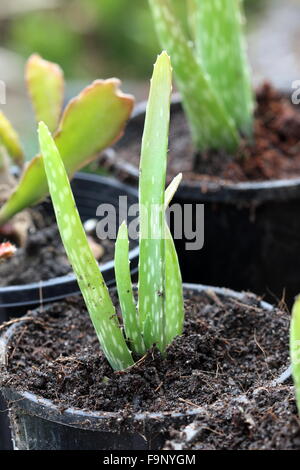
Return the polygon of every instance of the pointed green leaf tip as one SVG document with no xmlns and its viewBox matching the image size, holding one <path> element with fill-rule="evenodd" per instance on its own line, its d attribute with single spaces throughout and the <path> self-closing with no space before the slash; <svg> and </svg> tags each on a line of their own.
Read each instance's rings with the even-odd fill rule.
<svg viewBox="0 0 300 470">
<path fill-rule="evenodd" d="M 300 412 L 300 296 L 298 296 L 294 304 L 292 311 L 292 315 L 290 329 L 290 355 L 292 367 L 292 372 L 294 381 L 296 398 L 297 405 L 299 414 Z"/>
<path fill-rule="evenodd" d="M 25 77 L 29 94 L 31 98 L 37 121 L 44 121 L 52 133 L 56 130 L 59 122 L 60 115 L 62 111 L 64 92 L 64 77 L 62 69 L 56 64 L 45 60 L 37 54 L 33 54 L 27 61 L 25 72 Z"/>
<path fill-rule="evenodd" d="M 76 275 L 78 283 L 102 348 L 111 366 L 116 370 L 122 370 L 133 364 L 132 358 L 115 313 L 116 313 L 99 268 L 91 251 L 76 207 L 67 174 L 55 143 L 46 125 L 42 121 L 39 125 L 39 139 L 51 196 L 59 229 L 64 246 L 70 262 Z"/>
</svg>

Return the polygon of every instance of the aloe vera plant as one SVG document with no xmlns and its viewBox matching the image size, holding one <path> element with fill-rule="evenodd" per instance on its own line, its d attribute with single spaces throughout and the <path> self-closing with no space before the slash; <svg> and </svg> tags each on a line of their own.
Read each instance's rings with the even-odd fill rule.
<svg viewBox="0 0 300 470">
<path fill-rule="evenodd" d="M 132 96 L 124 94 L 119 89 L 120 82 L 116 79 L 100 80 L 95 81 L 69 102 L 63 111 L 64 82 L 63 73 L 59 66 L 43 59 L 35 54 L 30 57 L 27 63 L 25 76 L 28 89 L 37 121 L 42 121 L 46 123 L 54 138 L 69 177 L 73 176 L 75 172 L 97 157 L 102 150 L 113 143 L 122 135 L 125 124 L 131 113 L 134 101 Z M 10 159 L 22 168 L 24 163 L 24 156 L 18 136 L 11 124 L 4 115 L 0 112 L 0 202 L 4 203 L 0 210 L 0 227 L 7 223 L 14 216 L 24 209 L 41 201 L 48 193 L 48 188 L 42 155 L 37 155 L 26 165 L 18 183 L 10 174 L 8 160 Z"/>
<path fill-rule="evenodd" d="M 177 335 L 182 334 L 184 313 L 181 276 L 174 244 L 165 220 L 165 209 L 170 202 L 181 180 L 180 174 L 165 191 L 168 136 L 169 128 L 171 85 L 171 66 L 169 56 L 163 52 L 158 58 L 154 68 L 146 116 L 141 155 L 139 200 L 140 206 L 140 249 L 138 302 L 136 303 L 130 276 L 128 253 L 128 232 L 125 222 L 120 226 L 116 243 L 115 258 L 115 267 L 117 287 L 123 321 L 121 326 L 107 288 L 88 244 L 74 201 L 64 164 L 55 141 L 44 123 L 39 124 L 39 139 L 51 196 L 60 232 L 69 260 L 72 265 L 102 348 L 112 368 L 119 371 L 134 364 L 133 353 L 137 357 L 144 355 L 148 349 L 156 345 L 163 355 L 167 347 Z M 149 232 L 154 228 L 154 233 Z"/>
<path fill-rule="evenodd" d="M 292 373 L 294 381 L 296 398 L 297 405 L 299 414 L 300 412 L 300 297 L 299 295 L 294 304 L 292 311 L 292 315 L 290 329 L 290 355 L 292 367 Z"/>
<path fill-rule="evenodd" d="M 192 135 L 196 148 L 201 151 L 223 149 L 230 151 L 235 151 L 239 144 L 241 135 L 251 138 L 253 129 L 253 100 L 248 62 L 247 62 L 243 23 L 242 0 L 187 0 L 186 19 L 188 31 L 178 14 L 173 0 L 149 0 L 150 5 L 158 35 L 162 46 L 171 56 L 178 88 L 182 96 L 184 106 L 190 125 Z"/>
</svg>

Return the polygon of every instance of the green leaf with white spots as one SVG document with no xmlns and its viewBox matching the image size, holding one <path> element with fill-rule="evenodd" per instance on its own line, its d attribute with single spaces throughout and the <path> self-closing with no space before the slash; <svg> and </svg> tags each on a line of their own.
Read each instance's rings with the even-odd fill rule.
<svg viewBox="0 0 300 470">
<path fill-rule="evenodd" d="M 181 335 L 183 331 L 184 315 L 184 306 L 183 295 L 182 278 L 178 258 L 173 239 L 166 221 L 165 223 L 166 237 L 165 243 L 166 263 L 165 292 L 165 327 L 166 343 L 167 345 L 171 343 L 175 337 Z M 175 177 L 165 191 L 165 209 L 166 211 L 182 180 L 182 175 L 181 173 Z"/>
<path fill-rule="evenodd" d="M 209 76 L 213 85 L 228 114 L 234 119 L 236 127 L 246 135 L 251 136 L 253 128 L 253 110 L 254 106 L 249 66 L 247 58 L 245 37 L 243 29 L 243 14 L 241 0 L 189 0 L 190 14 L 190 21 L 193 25 L 193 32 L 198 59 Z"/>
<path fill-rule="evenodd" d="M 23 152 L 18 135 L 14 128 L 12 126 L 10 122 L 0 110 L 0 145 L 4 146 L 7 152 L 10 157 L 16 164 L 20 166 L 23 164 L 24 156 Z"/>
<path fill-rule="evenodd" d="M 29 93 L 35 113 L 37 122 L 44 121 L 48 128 L 53 133 L 57 128 L 62 110 L 64 93 L 64 77 L 62 69 L 56 64 L 45 60 L 37 54 L 33 54 L 27 61 L 25 72 L 25 77 Z"/>
<path fill-rule="evenodd" d="M 165 331 L 166 345 L 170 344 L 176 336 L 181 335 L 183 331 L 184 315 L 184 306 L 183 295 L 182 278 L 178 258 L 173 239 L 167 224 L 166 225 L 166 234 L 165 247 L 166 265 L 165 288 Z"/>
<path fill-rule="evenodd" d="M 297 405 L 299 414 L 300 414 L 300 296 L 298 296 L 294 304 L 292 311 L 292 315 L 290 329 L 290 354 L 292 369 L 293 378 L 295 387 L 295 392 Z"/>
<path fill-rule="evenodd" d="M 190 125 L 192 135 L 195 145 L 200 150 L 222 148 L 233 152 L 239 145 L 239 135 L 234 121 L 225 108 L 219 97 L 220 90 L 215 89 L 214 84 L 205 69 L 196 56 L 194 48 L 184 33 L 170 0 L 149 0 L 155 24 L 162 47 L 170 54 L 177 84 L 183 99 L 183 103 Z"/>
<path fill-rule="evenodd" d="M 146 347 L 150 348 L 153 344 L 157 345 L 160 351 L 164 351 L 166 346 L 164 305 L 165 273 L 165 242 L 164 238 L 165 222 L 165 213 L 164 209 L 167 154 L 170 112 L 170 103 L 172 84 L 172 71 L 169 57 L 164 51 L 158 58 L 154 67 L 147 107 L 142 144 L 140 168 L 139 193 L 140 215 L 140 248 L 139 271 L 138 306 L 140 321 L 144 329 L 144 339 Z"/>
<path fill-rule="evenodd" d="M 109 362 L 114 370 L 122 370 L 132 365 L 133 361 L 118 321 L 116 313 L 98 265 L 92 253 L 86 237 L 76 206 L 66 171 L 56 145 L 45 123 L 39 123 L 39 137 L 41 152 L 43 156 L 50 192 L 61 237 L 70 262 L 76 275 L 77 280 L 101 346 Z"/>
<path fill-rule="evenodd" d="M 138 354 L 142 356 L 146 351 L 145 346 L 141 332 L 141 328 L 136 305 L 133 294 L 132 287 L 129 260 L 129 245 L 127 225 L 124 221 L 119 228 L 118 235 L 115 247 L 115 271 L 117 288 L 126 336 L 131 348 Z"/>
<path fill-rule="evenodd" d="M 116 79 L 96 81 L 82 91 L 77 97 L 70 101 L 64 112 L 57 131 L 54 138 L 69 177 L 73 176 L 75 172 L 99 156 L 100 152 L 121 137 L 126 123 L 131 113 L 134 101 L 131 95 L 125 95 L 119 89 L 120 82 Z M 24 171 L 18 186 L 12 194 L 9 200 L 0 208 L 0 226 L 14 215 L 24 209 L 41 201 L 48 193 L 48 186 L 42 157 L 39 155 L 30 161 Z"/>
</svg>

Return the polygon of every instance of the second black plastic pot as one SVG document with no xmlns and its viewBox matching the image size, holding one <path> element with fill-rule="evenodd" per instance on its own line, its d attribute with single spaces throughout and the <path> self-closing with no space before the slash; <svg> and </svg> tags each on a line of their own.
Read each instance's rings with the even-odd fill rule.
<svg viewBox="0 0 300 470">
<path fill-rule="evenodd" d="M 91 412 L 70 408 L 62 412 L 60 408 L 51 401 L 42 398 L 26 391 L 18 391 L 12 388 L 5 387 L 2 391 L 9 406 L 14 448 L 21 450 L 137 450 L 160 449 L 164 443 L 167 430 L 172 426 L 176 427 L 193 421 L 202 410 L 201 408 L 194 409 L 184 412 L 141 413 L 124 416 L 124 414 L 115 412 Z M 205 286 L 185 285 L 185 292 L 186 296 L 209 290 L 222 297 L 233 297 L 242 301 L 246 299 L 244 295 L 226 289 L 212 288 Z M 0 364 L 5 366 L 7 358 L 7 347 L 22 324 L 18 323 L 11 326 L 0 339 Z M 261 307 L 270 311 L 273 307 L 261 301 Z"/>
<path fill-rule="evenodd" d="M 204 204 L 204 247 L 199 251 L 186 251 L 187 239 L 175 240 L 184 281 L 229 287 L 238 290 L 249 290 L 263 296 L 270 301 L 275 301 L 284 295 L 289 307 L 300 290 L 300 271 L 297 261 L 300 257 L 300 220 L 298 216 L 300 208 L 300 178 L 260 182 L 249 182 L 234 184 L 229 184 L 221 181 L 218 183 L 205 180 L 188 181 L 183 174 L 183 180 L 174 198 L 174 203 L 179 203 L 182 208 L 186 204 L 192 205 L 194 213 L 197 204 Z M 129 148 L 134 144 L 141 142 L 144 123 L 146 103 L 141 103 L 136 109 L 133 117 L 129 123 L 125 135 L 114 148 L 106 152 L 106 161 L 119 178 L 134 185 L 138 182 L 138 168 L 120 158 L 120 149 Z M 174 97 L 171 108 L 171 136 L 169 144 L 172 148 L 172 116 L 183 112 L 179 97 Z M 184 162 L 184 151 L 182 157 Z"/>
</svg>

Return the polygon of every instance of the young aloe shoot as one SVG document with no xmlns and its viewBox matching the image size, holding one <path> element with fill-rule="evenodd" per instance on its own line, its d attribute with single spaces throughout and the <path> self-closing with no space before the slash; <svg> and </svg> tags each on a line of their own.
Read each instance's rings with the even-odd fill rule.
<svg viewBox="0 0 300 470">
<path fill-rule="evenodd" d="M 223 149 L 230 151 L 236 150 L 239 144 L 241 134 L 251 138 L 253 127 L 253 100 L 248 62 L 247 61 L 243 23 L 242 0 L 187 0 L 186 21 L 189 27 L 189 34 L 185 31 L 173 0 L 149 0 L 156 28 L 161 44 L 171 55 L 176 81 L 183 100 L 183 104 L 188 118 L 195 146 L 200 151 Z"/>
<path fill-rule="evenodd" d="M 300 414 L 300 296 L 298 296 L 294 304 L 292 311 L 292 315 L 290 329 L 290 355 L 292 368 L 292 372 L 295 388 L 295 392 L 298 411 Z"/>
<path fill-rule="evenodd" d="M 39 55 L 34 55 L 29 58 L 26 67 L 26 80 L 29 93 L 37 121 L 44 121 L 52 133 L 69 177 L 73 176 L 75 172 L 97 157 L 102 150 L 113 143 L 122 135 L 124 127 L 131 113 L 134 101 L 132 96 L 123 94 L 119 89 L 120 82 L 116 79 L 97 80 L 87 87 L 76 97 L 70 101 L 62 113 L 64 89 L 64 82 L 63 73 L 59 66 L 43 59 Z M 0 227 L 9 222 L 12 217 L 24 209 L 41 201 L 48 193 L 48 188 L 42 155 L 37 155 L 26 165 L 19 182 L 10 176 L 9 167 L 7 163 L 9 158 L 21 167 L 24 160 L 22 150 L 17 133 L 4 115 L 0 112 L 0 204 L 4 203 L 0 210 Z"/>
<path fill-rule="evenodd" d="M 76 207 L 66 172 L 58 148 L 47 127 L 43 122 L 39 126 L 39 139 L 51 196 L 60 232 L 69 260 L 72 265 L 103 351 L 114 370 L 122 370 L 134 364 L 132 352 L 137 357 L 144 355 L 150 347 L 156 346 L 164 354 L 167 346 L 178 335 L 182 333 L 184 316 L 182 284 L 178 261 L 173 241 L 165 219 L 165 210 L 172 198 L 181 180 L 180 174 L 165 191 L 168 136 L 169 128 L 171 85 L 172 71 L 169 57 L 164 51 L 158 58 L 153 71 L 143 137 L 140 170 L 140 251 L 138 301 L 136 304 L 130 274 L 128 252 L 128 232 L 125 222 L 120 226 L 116 243 L 115 258 L 116 281 L 122 316 L 122 329 L 121 327 L 102 275 L 89 247 Z"/>
</svg>

